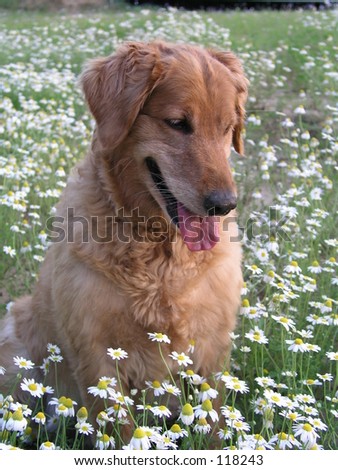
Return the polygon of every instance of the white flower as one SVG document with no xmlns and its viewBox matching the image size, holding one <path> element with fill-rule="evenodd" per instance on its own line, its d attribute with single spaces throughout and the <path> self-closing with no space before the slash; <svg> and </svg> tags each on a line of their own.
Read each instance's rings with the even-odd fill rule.
<svg viewBox="0 0 338 470">
<path fill-rule="evenodd" d="M 148 387 L 153 390 L 154 397 L 155 396 L 165 395 L 165 390 L 159 381 L 155 380 L 153 382 L 147 381 L 145 382 Z"/>
<path fill-rule="evenodd" d="M 218 421 L 218 416 L 217 412 L 213 409 L 211 401 L 207 398 L 202 404 L 195 407 L 195 415 L 198 419 L 202 418 L 206 418 L 209 415 L 213 422 Z"/>
<path fill-rule="evenodd" d="M 58 416 L 73 417 L 75 414 L 74 405 L 78 404 L 70 398 L 68 398 L 64 396 L 63 396 L 58 399 L 59 398 L 52 398 L 49 402 L 50 405 L 55 405 L 55 412 Z"/>
<path fill-rule="evenodd" d="M 299 437 L 300 441 L 304 444 L 305 444 L 307 448 L 314 446 L 316 443 L 316 441 L 319 436 L 315 431 L 314 427 L 307 423 L 294 424 L 293 429 L 295 437 Z"/>
<path fill-rule="evenodd" d="M 7 254 L 12 258 L 14 258 L 16 255 L 16 250 L 13 248 L 9 246 L 5 246 L 3 247 L 3 251 L 6 255 Z"/>
<path fill-rule="evenodd" d="M 277 384 L 276 384 L 275 380 L 269 377 L 256 377 L 255 379 L 259 386 L 266 388 L 267 387 L 276 387 Z"/>
<path fill-rule="evenodd" d="M 182 410 L 180 414 L 180 418 L 183 423 L 184 424 L 189 426 L 193 422 L 195 417 L 193 408 L 190 403 L 186 403 L 182 408 Z"/>
<path fill-rule="evenodd" d="M 326 356 L 331 360 L 338 361 L 338 351 L 336 352 L 326 352 Z"/>
<path fill-rule="evenodd" d="M 0 366 L 0 375 L 4 375 L 6 371 L 6 369 L 4 367 Z"/>
<path fill-rule="evenodd" d="M 284 272 L 294 274 L 301 274 L 301 269 L 296 261 L 291 261 L 289 265 L 288 265 L 284 268 Z"/>
<path fill-rule="evenodd" d="M 306 112 L 303 105 L 302 105 L 298 106 L 298 107 L 294 109 L 294 113 L 297 115 L 304 115 Z"/>
<path fill-rule="evenodd" d="M 134 431 L 133 436 L 128 446 L 126 446 L 122 447 L 126 450 L 147 450 L 151 447 L 151 443 L 149 438 L 146 433 L 146 432 L 143 427 L 139 427 Z"/>
<path fill-rule="evenodd" d="M 295 447 L 299 448 L 301 444 L 300 443 L 292 434 L 287 434 L 283 432 L 281 432 L 272 437 L 269 442 L 270 444 L 274 444 L 276 445 L 276 449 L 284 450 L 287 448 L 291 448 Z"/>
<path fill-rule="evenodd" d="M 276 405 L 279 407 L 283 407 L 287 405 L 287 398 L 281 395 L 280 393 L 269 390 L 265 390 L 264 393 L 265 398 L 267 399 L 269 404 Z"/>
<path fill-rule="evenodd" d="M 117 360 L 119 360 L 124 359 L 128 357 L 128 353 L 120 348 L 115 349 L 111 348 L 109 348 L 107 349 L 107 353 L 112 359 Z"/>
<path fill-rule="evenodd" d="M 75 426 L 76 429 L 78 430 L 79 434 L 89 435 L 93 433 L 94 431 L 94 427 L 89 423 L 85 421 L 83 422 L 78 422 Z"/>
<path fill-rule="evenodd" d="M 183 429 L 177 424 L 175 424 L 171 426 L 171 427 L 165 434 L 169 436 L 169 438 L 175 441 L 176 440 L 183 437 L 188 436 L 188 432 L 184 429 Z"/>
<path fill-rule="evenodd" d="M 20 368 L 22 368 L 26 370 L 32 369 L 34 367 L 34 363 L 33 362 L 22 357 L 17 356 L 13 358 L 15 365 L 16 365 Z"/>
<path fill-rule="evenodd" d="M 109 394 L 109 387 L 114 387 L 117 383 L 116 379 L 107 377 L 101 377 L 99 380 L 98 384 L 95 386 L 88 387 L 88 392 L 93 395 L 104 399 L 108 398 Z"/>
<path fill-rule="evenodd" d="M 210 387 L 210 385 L 206 382 L 205 382 L 201 384 L 200 389 L 198 396 L 199 401 L 202 402 L 207 399 L 213 399 L 217 397 L 218 393 L 218 391 Z"/>
<path fill-rule="evenodd" d="M 24 378 L 20 386 L 22 390 L 27 391 L 34 397 L 42 397 L 44 394 L 44 392 L 42 384 L 35 382 L 35 380 L 34 379 L 30 379 Z"/>
<path fill-rule="evenodd" d="M 267 344 L 269 340 L 268 339 L 265 335 L 264 331 L 255 326 L 255 328 L 250 330 L 249 332 L 245 334 L 245 337 L 249 339 L 250 341 L 259 343 L 260 344 Z"/>
<path fill-rule="evenodd" d="M 180 354 L 175 351 L 174 351 L 168 356 L 170 357 L 174 360 L 177 361 L 180 366 L 182 365 L 185 367 L 189 366 L 188 365 L 193 363 L 193 361 L 188 357 L 190 356 L 185 355 L 183 352 L 181 353 Z"/>
<path fill-rule="evenodd" d="M 293 352 L 305 352 L 307 351 L 306 342 L 305 344 L 301 338 L 297 338 L 294 340 L 285 340 L 287 344 L 289 344 L 288 350 L 292 351 Z"/>
<path fill-rule="evenodd" d="M 164 392 L 171 394 L 175 396 L 179 396 L 181 394 L 181 390 L 177 387 L 176 386 L 171 384 L 167 382 L 164 382 L 162 385 Z"/>
<path fill-rule="evenodd" d="M 41 450 L 55 450 L 56 448 L 55 444 L 49 441 L 46 441 L 42 443 L 39 448 Z"/>
<path fill-rule="evenodd" d="M 295 322 L 291 319 L 283 316 L 279 316 L 271 315 L 272 318 L 279 323 L 288 331 L 291 330 L 289 329 L 295 330 Z"/>
<path fill-rule="evenodd" d="M 172 416 L 170 411 L 166 406 L 162 405 L 158 406 L 156 406 L 151 408 L 152 413 L 156 416 L 161 417 L 159 418 L 168 417 Z"/>
<path fill-rule="evenodd" d="M 96 441 L 95 448 L 101 450 L 105 450 L 109 448 L 109 447 L 113 449 L 115 448 L 115 439 L 111 436 L 106 435 L 108 434 L 103 434 L 99 431 L 98 430 L 96 437 Z"/>
<path fill-rule="evenodd" d="M 149 338 L 153 341 L 158 342 L 162 342 L 170 344 L 170 340 L 168 336 L 166 334 L 158 333 L 148 333 Z"/>
<path fill-rule="evenodd" d="M 5 429 L 9 431 L 13 431 L 22 432 L 26 429 L 28 423 L 26 418 L 24 416 L 23 412 L 21 408 L 18 408 L 14 413 L 10 413 L 8 417 L 4 418 L 3 423 L 3 429 Z"/>
</svg>

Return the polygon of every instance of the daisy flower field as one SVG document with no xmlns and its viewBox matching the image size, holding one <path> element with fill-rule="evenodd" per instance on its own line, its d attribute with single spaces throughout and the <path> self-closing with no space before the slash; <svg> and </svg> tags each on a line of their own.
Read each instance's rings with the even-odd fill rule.
<svg viewBox="0 0 338 470">
<path fill-rule="evenodd" d="M 72 397 L 63 396 L 48 384 L 34 381 L 34 368 L 56 371 L 64 359 L 58 345 L 46 345 L 46 358 L 43 364 L 34 364 L 29 357 L 13 357 L 20 389 L 27 400 L 17 402 L 0 389 L 0 449 L 13 448 L 50 450 L 88 448 L 88 442 L 97 449 L 206 449 L 273 450 L 338 449 L 338 386 L 337 240 L 336 236 L 338 124 L 338 42 L 337 11 L 250 11 L 200 12 L 124 6 L 121 2 L 115 7 L 99 12 L 57 13 L 1 11 L 0 90 L 0 286 L 1 316 L 9 309 L 12 301 L 32 289 L 48 246 L 48 223 L 71 169 L 87 152 L 94 124 L 87 110 L 77 82 L 83 63 L 90 58 L 110 54 L 122 41 L 163 39 L 233 50 L 241 59 L 250 82 L 245 139 L 245 157 L 232 154 L 232 164 L 239 195 L 238 213 L 243 249 L 244 286 L 236 331 L 232 334 L 233 350 L 229 369 L 216 371 L 213 378 L 199 376 L 187 351 L 172 351 L 169 358 L 163 355 L 162 343 L 170 344 L 170 338 L 162 332 L 149 332 L 149 341 L 156 341 L 164 362 L 176 361 L 180 372 L 160 383 L 157 378 L 125 397 L 119 383 L 119 376 L 102 377 L 87 390 L 102 403 L 102 411 L 93 423 L 89 418 L 90 411 Z M 128 352 L 115 346 L 107 351 L 112 361 L 112 374 L 128 357 Z M 121 431 L 126 425 L 133 429 L 127 441 Z M 0 375 L 6 375 L 6 369 L 0 358 Z"/>
</svg>

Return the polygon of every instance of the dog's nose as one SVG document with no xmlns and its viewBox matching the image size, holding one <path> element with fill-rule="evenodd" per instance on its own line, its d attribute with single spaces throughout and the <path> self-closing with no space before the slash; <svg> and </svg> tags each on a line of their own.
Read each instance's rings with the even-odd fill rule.
<svg viewBox="0 0 338 470">
<path fill-rule="evenodd" d="M 218 215 L 220 216 L 228 214 L 231 210 L 235 209 L 237 205 L 237 198 L 235 194 L 231 191 L 217 190 L 214 190 L 204 197 L 204 207 L 208 214 L 209 215 Z"/>
</svg>

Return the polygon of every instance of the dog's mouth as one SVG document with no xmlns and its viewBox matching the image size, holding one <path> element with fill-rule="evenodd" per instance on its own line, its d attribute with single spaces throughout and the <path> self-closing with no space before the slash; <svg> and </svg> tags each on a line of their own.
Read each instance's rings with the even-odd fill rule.
<svg viewBox="0 0 338 470">
<path fill-rule="evenodd" d="M 192 212 L 172 194 L 167 185 L 159 167 L 156 162 L 152 157 L 146 157 L 146 164 L 155 185 L 165 203 L 166 210 L 173 224 L 179 227 L 183 239 L 189 250 L 194 251 L 209 250 L 213 248 L 220 239 L 220 218 L 216 216 L 201 216 Z"/>
</svg>

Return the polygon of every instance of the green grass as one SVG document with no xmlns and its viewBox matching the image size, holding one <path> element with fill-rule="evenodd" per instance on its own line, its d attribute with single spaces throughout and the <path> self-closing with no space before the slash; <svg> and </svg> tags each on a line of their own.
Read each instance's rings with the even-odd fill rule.
<svg viewBox="0 0 338 470">
<path fill-rule="evenodd" d="M 210 432 L 205 435 L 195 429 L 197 417 L 191 425 L 177 422 L 188 434 L 180 440 L 179 448 L 203 448 L 209 445 L 211 433 L 221 447 L 298 447 L 290 437 L 299 423 L 308 425 L 319 434 L 310 445 L 337 450 L 337 419 L 333 411 L 337 401 L 337 373 L 336 252 L 337 246 L 335 216 L 337 208 L 335 162 L 337 151 L 337 43 L 336 12 L 227 12 L 219 13 L 164 11 L 120 6 L 111 11 L 78 14 L 4 11 L 0 13 L 2 23 L 0 56 L 2 91 L 0 107 L 0 171 L 2 195 L 0 199 L 0 289 L 3 313 L 8 302 L 32 289 L 46 249 L 45 237 L 46 221 L 58 199 L 71 168 L 85 154 L 90 140 L 92 125 L 77 84 L 77 76 L 88 58 L 111 53 L 124 39 L 149 40 L 161 37 L 168 40 L 199 43 L 206 46 L 234 50 L 242 59 L 250 84 L 250 96 L 247 106 L 246 157 L 233 156 L 233 164 L 240 197 L 239 208 L 239 224 L 246 232 L 243 241 L 245 286 L 234 346 L 230 375 L 222 375 L 216 382 L 224 403 L 228 435 L 223 441 L 217 437 L 218 425 L 209 418 Z M 78 429 L 75 436 L 70 418 L 60 416 L 56 433 L 50 433 L 44 425 L 39 425 L 39 435 L 32 438 L 8 430 L 0 431 L 0 442 L 23 447 L 39 447 L 46 439 L 63 448 L 83 447 L 83 436 Z M 142 399 L 151 406 L 142 416 L 135 417 L 135 427 L 152 424 L 154 403 L 147 390 Z M 203 386 L 198 382 L 190 387 L 190 396 L 181 395 L 179 412 L 187 400 L 194 407 L 200 406 L 198 394 Z M 238 426 L 250 426 L 245 431 L 238 431 L 229 417 L 229 406 L 241 413 Z M 291 410 L 300 416 L 298 424 L 287 416 L 281 416 L 282 410 Z M 169 425 L 166 420 L 156 418 L 163 443 L 163 434 Z M 10 406 L 5 400 L 0 409 L 0 419 L 9 421 L 10 414 L 1 415 Z M 302 433 L 298 438 L 300 448 L 311 447 Z M 292 352 L 288 340 L 303 348 L 305 352 Z M 305 108 L 305 114 L 296 113 L 301 105 Z M 118 418 L 114 426 L 122 426 Z M 132 411 L 122 404 L 127 413 Z"/>
</svg>

